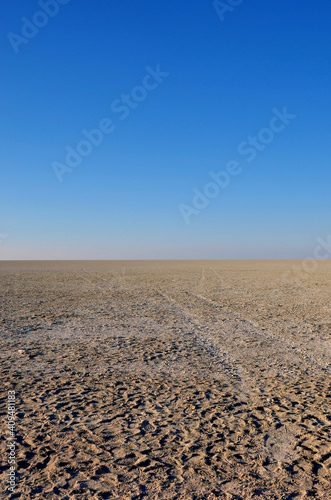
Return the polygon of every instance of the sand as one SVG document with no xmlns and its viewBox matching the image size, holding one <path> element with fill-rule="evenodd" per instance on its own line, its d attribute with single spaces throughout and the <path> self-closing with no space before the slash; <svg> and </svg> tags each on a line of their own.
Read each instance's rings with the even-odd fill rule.
<svg viewBox="0 0 331 500">
<path fill-rule="evenodd" d="M 16 488 L 14 493 L 7 493 L 7 430 L 4 424 L 1 445 L 1 486 L 4 498 L 41 499 L 225 499 L 331 499 L 330 392 L 331 319 L 330 315 L 331 261 L 317 262 L 315 272 L 305 272 L 300 261 L 147 261 L 81 262 L 0 262 L 1 294 L 1 420 L 5 423 L 8 391 L 15 390 L 16 422 Z"/>
</svg>

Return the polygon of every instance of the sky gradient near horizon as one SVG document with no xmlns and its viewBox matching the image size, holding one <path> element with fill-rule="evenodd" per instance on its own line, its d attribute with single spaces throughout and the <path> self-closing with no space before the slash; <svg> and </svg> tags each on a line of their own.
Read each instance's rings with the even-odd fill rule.
<svg viewBox="0 0 331 500">
<path fill-rule="evenodd" d="M 1 47 L 2 73 L 0 81 L 1 103 L 0 123 L 2 150 L 1 177 L 0 259 L 222 259 L 287 258 L 302 259 L 312 256 L 318 238 L 326 239 L 331 233 L 331 175 L 329 150 L 331 127 L 330 3 L 302 0 L 267 2 L 260 0 L 224 1 L 235 6 L 224 12 L 211 1 L 183 2 L 118 0 L 94 2 L 71 0 L 13 0 L 4 7 L 1 22 Z M 230 173 L 226 184 L 214 184 L 209 172 L 226 171 L 229 162 L 236 162 L 236 175 Z M 100 126 L 103 132 L 89 133 Z"/>
</svg>

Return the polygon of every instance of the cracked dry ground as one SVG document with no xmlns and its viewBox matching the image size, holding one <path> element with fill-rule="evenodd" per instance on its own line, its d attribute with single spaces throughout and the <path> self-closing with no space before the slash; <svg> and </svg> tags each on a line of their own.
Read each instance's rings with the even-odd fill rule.
<svg viewBox="0 0 331 500">
<path fill-rule="evenodd" d="M 3 422 L 1 484 L 5 497 L 28 499 L 253 499 L 331 499 L 330 394 L 330 295 L 331 262 L 320 262 L 314 273 L 293 271 L 293 261 L 224 261 L 118 262 L 0 262 L 1 290 L 1 418 Z M 16 391 L 17 488 L 14 494 L 6 493 L 6 403 L 8 390 Z"/>
</svg>

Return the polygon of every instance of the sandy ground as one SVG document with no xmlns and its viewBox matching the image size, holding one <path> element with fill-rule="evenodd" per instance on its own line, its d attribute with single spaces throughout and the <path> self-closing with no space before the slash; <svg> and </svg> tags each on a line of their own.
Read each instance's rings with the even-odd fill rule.
<svg viewBox="0 0 331 500">
<path fill-rule="evenodd" d="M 243 499 L 331 499 L 330 392 L 330 333 L 331 261 L 319 262 L 314 272 L 303 272 L 301 262 L 277 261 L 72 262 L 0 262 L 1 296 L 1 420 L 4 425 L 1 443 L 1 486 L 4 498 L 40 499 Z M 7 413 L 7 393 L 15 390 L 16 420 L 16 489 L 14 493 L 6 492 L 8 444 Z"/>
</svg>

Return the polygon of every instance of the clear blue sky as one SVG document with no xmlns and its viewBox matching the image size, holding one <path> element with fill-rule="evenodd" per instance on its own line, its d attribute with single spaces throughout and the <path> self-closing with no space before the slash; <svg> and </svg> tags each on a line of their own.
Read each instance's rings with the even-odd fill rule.
<svg viewBox="0 0 331 500">
<path fill-rule="evenodd" d="M 330 79 L 331 3 L 302 0 L 246 0 L 220 18 L 212 1 L 144 1 L 122 0 L 72 1 L 52 7 L 56 15 L 35 15 L 42 8 L 36 0 L 13 0 L 4 6 L 1 18 L 1 178 L 0 259 L 263 258 L 305 258 L 312 254 L 318 237 L 324 238 L 331 233 L 330 169 L 331 107 Z M 55 162 L 66 166 L 66 146 L 74 148 L 85 138 L 81 131 L 95 129 L 104 118 L 111 120 L 113 129 L 72 171 L 63 173 L 61 183 L 53 167 Z M 238 153 L 238 146 L 268 126 L 276 108 L 280 112 L 285 108 L 296 117 L 248 162 L 248 155 Z M 238 162 L 240 171 L 201 211 L 193 206 L 194 188 L 202 192 L 211 179 L 208 172 L 224 170 L 231 159 Z M 158 68 L 163 73 L 170 73 L 159 82 L 146 74 Z M 194 210 L 186 223 L 179 207 L 184 205 Z M 131 99 L 119 113 L 120 101 L 133 92 L 138 101 Z M 21 18 L 43 25 L 36 29 Z M 148 89 L 134 89 L 147 82 Z"/>
</svg>

